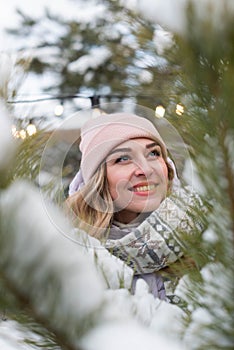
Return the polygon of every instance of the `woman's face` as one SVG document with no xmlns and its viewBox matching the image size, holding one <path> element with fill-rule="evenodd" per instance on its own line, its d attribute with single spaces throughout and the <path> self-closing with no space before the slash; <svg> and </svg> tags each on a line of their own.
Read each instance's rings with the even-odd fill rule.
<svg viewBox="0 0 234 350">
<path fill-rule="evenodd" d="M 167 166 L 162 156 L 161 148 L 155 141 L 145 138 L 138 138 L 130 140 L 124 142 L 111 151 L 106 160 L 107 178 L 110 193 L 113 200 L 116 212 L 115 216 L 120 222 L 129 223 L 142 212 L 150 212 L 158 208 L 160 204 L 166 196 L 168 187 L 168 171 Z"/>
</svg>

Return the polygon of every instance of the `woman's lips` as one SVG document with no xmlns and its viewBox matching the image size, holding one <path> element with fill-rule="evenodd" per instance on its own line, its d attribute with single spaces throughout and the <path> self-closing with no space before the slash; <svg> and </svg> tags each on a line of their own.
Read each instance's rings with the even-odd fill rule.
<svg viewBox="0 0 234 350">
<path fill-rule="evenodd" d="M 134 186 L 129 189 L 131 191 L 135 193 L 143 193 L 148 194 L 148 192 L 155 190 L 158 185 L 159 184 L 138 184 Z"/>
</svg>

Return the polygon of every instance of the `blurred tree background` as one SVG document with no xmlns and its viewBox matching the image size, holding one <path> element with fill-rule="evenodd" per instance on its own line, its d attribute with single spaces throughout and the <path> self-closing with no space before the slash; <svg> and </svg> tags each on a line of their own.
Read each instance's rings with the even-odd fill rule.
<svg viewBox="0 0 234 350">
<path fill-rule="evenodd" d="M 10 28 L 7 32 L 22 40 L 22 50 L 31 49 L 30 45 L 33 41 L 33 56 L 29 71 L 39 76 L 50 74 L 54 78 L 54 82 L 45 87 L 45 91 L 53 94 L 65 96 L 80 93 L 103 95 L 112 97 L 112 101 L 117 101 L 129 97 L 135 98 L 136 103 L 152 108 L 161 102 L 166 106 L 170 99 L 168 87 L 172 82 L 178 69 L 177 65 L 170 64 L 162 55 L 162 45 L 168 45 L 171 40 L 171 34 L 164 32 L 160 26 L 149 21 L 120 5 L 120 1 L 108 0 L 87 1 L 81 0 L 74 3 L 74 9 L 77 13 L 77 20 L 66 20 L 62 17 L 56 16 L 47 9 L 41 18 L 33 18 L 19 10 L 20 24 L 17 28 Z"/>
<path fill-rule="evenodd" d="M 185 321 L 185 339 L 191 349 L 232 349 L 234 345 L 234 305 L 233 301 L 234 289 L 233 281 L 234 277 L 233 257 L 234 253 L 234 127 L 234 101 L 233 97 L 234 79 L 234 49 L 233 42 L 234 36 L 233 21 L 234 17 L 231 2 L 226 1 L 223 7 L 217 12 L 216 4 L 205 6 L 203 17 L 197 10 L 196 4 L 188 3 L 186 14 L 186 24 L 182 34 L 175 35 L 175 47 L 167 55 L 168 63 L 171 59 L 174 65 L 181 65 L 177 75 L 170 89 L 171 103 L 179 97 L 184 107 L 183 118 L 177 118 L 176 125 L 179 131 L 189 146 L 191 159 L 194 165 L 194 174 L 188 174 L 187 179 L 202 195 L 212 208 L 207 217 L 209 228 L 203 235 L 200 242 L 192 240 L 187 249 L 193 254 L 194 260 L 201 269 L 197 275 L 192 273 L 181 289 L 185 293 L 191 309 Z M 169 120 L 173 121 L 173 116 L 168 116 Z"/>
<path fill-rule="evenodd" d="M 169 88 L 174 84 L 179 68 L 178 62 L 174 63 L 166 58 L 164 51 L 173 44 L 172 34 L 164 30 L 160 25 L 152 23 L 139 14 L 126 8 L 118 1 L 110 0 L 78 1 L 66 0 L 74 4 L 74 9 L 77 13 L 76 20 L 65 19 L 61 16 L 55 15 L 46 8 L 43 16 L 34 18 L 24 13 L 19 9 L 17 11 L 21 22 L 17 28 L 9 28 L 8 32 L 19 42 L 18 47 L 19 52 L 28 52 L 31 62 L 27 70 L 27 74 L 35 76 L 39 80 L 48 81 L 43 91 L 51 96 L 61 96 L 60 101 L 64 102 L 64 116 L 66 116 L 66 101 L 75 103 L 77 99 L 69 98 L 78 95 L 99 97 L 99 103 L 127 101 L 148 107 L 154 110 L 157 105 L 162 105 L 171 111 L 172 121 L 176 125 L 178 116 L 175 112 L 177 103 L 174 92 Z M 80 155 L 77 143 L 71 146 L 66 158 L 64 170 L 65 190 L 67 192 L 67 185 L 75 174 L 80 160 Z M 50 171 L 56 167 L 56 157 L 52 156 L 48 167 Z"/>
</svg>

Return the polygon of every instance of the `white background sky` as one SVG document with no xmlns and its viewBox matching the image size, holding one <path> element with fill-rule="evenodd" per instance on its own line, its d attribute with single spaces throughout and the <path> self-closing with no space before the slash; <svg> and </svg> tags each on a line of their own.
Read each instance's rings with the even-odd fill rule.
<svg viewBox="0 0 234 350">
<path fill-rule="evenodd" d="M 40 16 L 43 12 L 44 8 L 47 7 L 55 12 L 64 13 L 67 9 L 67 14 L 71 13 L 68 8 L 73 5 L 74 10 L 74 3 L 68 0 L 61 0 L 53 1 L 49 2 L 48 0 L 38 0 L 34 1 L 30 0 L 7 0 L 5 1 L 0 1 L 0 51 L 6 51 L 4 50 L 14 49 L 14 40 L 8 37 L 4 32 L 4 28 L 9 27 L 13 27 L 17 25 L 18 21 L 18 17 L 16 13 L 16 8 L 22 9 L 25 13 L 31 15 L 35 16 Z"/>
<path fill-rule="evenodd" d="M 16 13 L 16 9 L 17 7 L 27 14 L 36 18 L 42 15 L 46 6 L 49 8 L 53 15 L 57 13 L 62 14 L 65 18 L 78 17 L 82 13 L 85 17 L 90 19 L 90 13 L 85 12 L 87 6 L 83 7 L 81 12 L 78 8 L 79 1 L 63 0 L 52 1 L 44 0 L 38 0 L 34 1 L 30 0 L 2 0 L 0 3 L 0 51 L 14 52 L 17 47 L 17 42 L 15 38 L 8 35 L 4 32 L 4 28 L 9 27 L 9 28 L 16 27 L 19 22 L 19 17 Z M 177 0 L 176 6 L 174 0 L 125 0 L 125 3 L 137 3 L 139 7 L 138 9 L 148 17 L 154 17 L 155 22 L 165 24 L 165 29 L 173 30 L 177 28 L 179 32 L 183 31 L 183 8 L 187 1 L 188 0 Z M 40 84 L 34 78 L 30 78 L 31 80 L 27 80 L 27 83 L 23 84 L 19 92 L 22 94 L 34 96 L 42 93 L 43 78 L 40 79 Z M 222 1 L 212 0 L 212 4 L 214 4 L 216 9 L 215 13 L 219 15 Z M 234 9 L 234 0 L 226 0 L 225 3 L 229 4 L 230 8 Z M 197 0 L 197 5 L 205 4 L 210 0 Z M 197 6 L 199 13 L 206 13 L 202 11 L 204 6 Z M 217 26 L 220 22 L 217 16 L 211 17 L 215 19 Z M 90 4 L 91 0 L 86 2 Z"/>
<path fill-rule="evenodd" d="M 46 2 L 45 0 L 41 0 L 33 2 L 29 0 L 21 0 L 20 2 L 17 0 L 8 0 L 6 1 L 1 1 L 0 4 L 0 47 L 1 51 L 3 51 L 14 48 L 14 41 L 8 37 L 7 36 L 4 32 L 4 28 L 9 27 L 15 26 L 18 22 L 17 16 L 16 13 L 16 8 L 18 7 L 23 10 L 26 10 L 27 12 L 32 14 L 41 13 L 44 5 Z"/>
<path fill-rule="evenodd" d="M 58 0 L 55 2 L 49 2 L 46 0 L 39 0 L 35 1 L 29 0 L 8 0 L 4 1 L 0 1 L 0 52 L 5 52 L 12 53 L 16 52 L 17 46 L 17 42 L 15 38 L 5 33 L 4 29 L 17 27 L 20 16 L 16 12 L 17 7 L 26 14 L 27 14 L 36 18 L 41 16 L 44 12 L 45 7 L 49 8 L 53 14 L 58 13 L 63 14 L 67 18 L 75 16 L 74 9 L 75 4 L 73 1 L 65 0 Z M 24 83 L 20 86 L 19 95 L 26 96 L 34 98 L 40 96 L 42 92 L 41 87 L 43 84 L 42 78 L 38 83 L 38 79 L 28 76 Z M 17 105 L 15 111 L 16 115 L 35 113 L 40 115 L 45 109 L 43 102 L 42 104 L 27 104 Z M 46 111 L 53 114 L 54 108 L 57 103 L 56 101 L 46 102 Z"/>
</svg>

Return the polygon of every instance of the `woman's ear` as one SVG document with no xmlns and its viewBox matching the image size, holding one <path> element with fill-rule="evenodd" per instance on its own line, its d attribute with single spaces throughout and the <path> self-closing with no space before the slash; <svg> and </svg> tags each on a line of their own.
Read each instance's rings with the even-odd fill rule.
<svg viewBox="0 0 234 350">
<path fill-rule="evenodd" d="M 175 171 L 173 166 L 172 168 L 172 165 L 168 162 L 166 162 L 168 171 L 168 180 L 171 181 L 173 180 L 175 176 Z"/>
<path fill-rule="evenodd" d="M 175 164 L 172 159 L 168 157 L 166 162 L 168 167 L 168 176 L 170 188 L 171 190 L 174 186 L 175 187 L 181 186 L 181 183 L 177 175 L 177 171 L 175 165 Z"/>
</svg>

